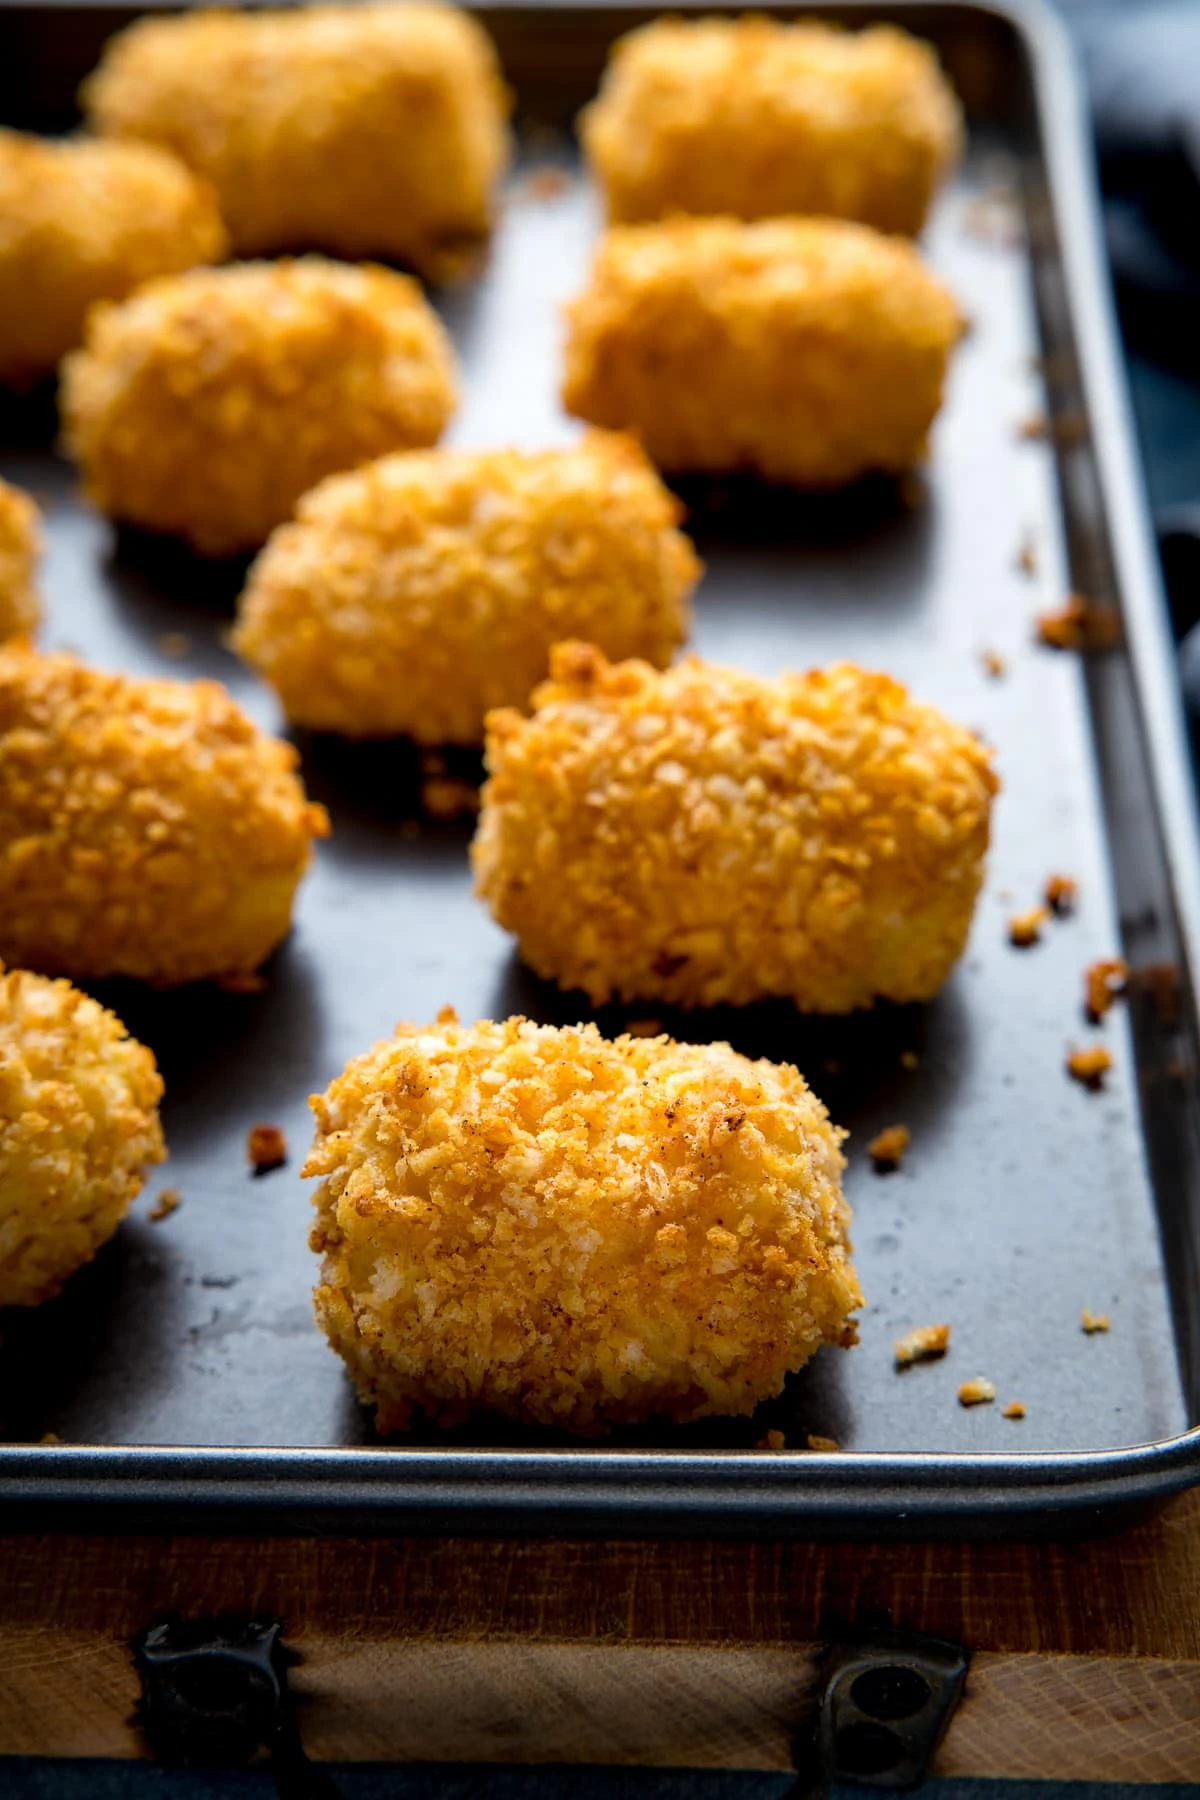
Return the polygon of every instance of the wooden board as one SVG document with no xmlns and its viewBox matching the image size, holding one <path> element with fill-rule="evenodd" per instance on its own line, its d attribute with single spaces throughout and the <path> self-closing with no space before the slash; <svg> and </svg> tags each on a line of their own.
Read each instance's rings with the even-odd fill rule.
<svg viewBox="0 0 1200 1800">
<path fill-rule="evenodd" d="M 967 1692 L 938 1757 L 939 1774 L 1175 1782 L 1200 1781 L 1200 1492 L 1125 1536 L 1064 1545 L 935 1544 L 891 1545 L 594 1542 L 114 1539 L 48 1536 L 0 1539 L 0 1754 L 129 1757 L 143 1753 L 131 1716 L 137 1693 L 127 1639 L 158 1615 L 278 1614 L 304 1660 L 294 1679 L 311 1753 L 336 1760 L 570 1761 L 761 1769 L 789 1768 L 792 1741 L 811 1707 L 819 1649 L 854 1627 L 901 1625 L 952 1638 L 974 1652 Z"/>
</svg>

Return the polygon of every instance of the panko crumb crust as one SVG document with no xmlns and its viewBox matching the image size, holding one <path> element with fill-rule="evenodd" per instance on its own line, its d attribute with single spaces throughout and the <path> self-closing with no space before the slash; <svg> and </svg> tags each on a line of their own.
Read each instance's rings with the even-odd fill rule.
<svg viewBox="0 0 1200 1800">
<path fill-rule="evenodd" d="M 329 830 L 324 809 L 307 803 L 292 747 L 258 731 L 218 682 L 134 679 L 87 669 L 68 655 L 38 655 L 23 645 L 0 648 L 0 955 L 12 963 L 79 978 L 130 975 L 162 986 L 252 972 L 287 934 L 295 890 L 310 861 L 311 840 Z"/>
<path fill-rule="evenodd" d="M 82 470 L 88 498 L 108 515 L 155 531 L 180 534 L 203 554 L 218 556 L 258 548 L 304 493 L 324 477 L 393 450 L 425 447 L 437 441 L 455 407 L 454 359 L 446 333 L 414 280 L 388 270 L 309 257 L 201 270 L 149 283 L 124 304 L 93 309 L 84 346 L 64 360 L 61 399 L 66 444 Z"/>
<path fill-rule="evenodd" d="M 30 635 L 36 628 L 40 615 L 40 605 L 36 588 L 36 572 L 41 546 L 38 507 L 29 495 L 0 478 L 0 642 L 10 638 Z"/>
<path fill-rule="evenodd" d="M 696 1006 L 788 995 L 804 1011 L 843 1013 L 885 998 L 900 1002 L 928 999 L 939 989 L 964 947 L 982 878 L 995 780 L 986 748 L 888 677 L 845 665 L 768 680 L 690 658 L 662 674 L 637 661 L 612 666 L 590 645 L 558 646 L 530 718 L 503 709 L 488 719 L 486 786 L 472 855 L 478 891 L 534 970 L 601 1003 L 615 996 Z"/>
<path fill-rule="evenodd" d="M 492 43 L 478 22 L 456 7 L 413 4 L 309 7 L 259 12 L 203 11 L 172 18 L 143 18 L 115 37 L 81 93 L 92 123 L 102 134 L 161 143 L 214 183 L 239 255 L 317 248 L 352 260 L 373 255 L 405 262 L 433 278 L 458 271 L 466 252 L 489 230 L 495 190 L 509 160 L 508 98 Z"/>
<path fill-rule="evenodd" d="M 612 227 L 601 241 L 586 289 L 569 305 L 563 400 L 567 411 L 596 425 L 636 431 L 656 466 L 668 471 L 728 473 L 746 469 L 774 481 L 819 489 L 840 486 L 875 470 L 899 475 L 925 459 L 930 428 L 940 406 L 950 355 L 963 329 L 959 309 L 908 242 L 856 224 L 830 219 L 780 219 L 748 224 L 729 218 L 676 218 L 663 223 Z"/>
<path fill-rule="evenodd" d="M 0 129 L 0 384 L 23 389 L 53 372 L 62 356 L 82 341 L 87 310 L 97 301 L 121 299 L 146 280 L 223 259 L 229 243 L 211 187 L 164 151 L 147 145 L 103 143 L 81 138 L 52 141 Z"/>
<path fill-rule="evenodd" d="M 142 1185 L 146 1168 L 163 1160 L 165 1152 L 157 1110 L 163 1087 L 151 1051 L 128 1035 L 120 1019 L 71 985 L 0 965 L 0 1307 L 35 1305 L 48 1298 L 111 1237 Z"/>
<path fill-rule="evenodd" d="M 846 1242 L 849 1212 L 840 1190 L 841 1136 L 795 1068 L 747 1060 L 722 1043 L 690 1047 L 665 1038 L 603 1040 L 594 1026 L 542 1027 L 520 1018 L 463 1027 L 447 1009 L 432 1026 L 402 1025 L 312 1100 L 318 1132 L 303 1174 L 322 1178 L 311 1245 L 324 1256 L 316 1313 L 385 1432 L 406 1427 L 415 1411 L 448 1425 L 479 1409 L 586 1434 L 661 1414 L 679 1420 L 751 1411 L 823 1344 L 855 1341 L 850 1315 L 862 1302 Z"/>
<path fill-rule="evenodd" d="M 598 98 L 582 115 L 582 141 L 614 222 L 651 220 L 675 213 L 735 215 L 747 219 L 789 215 L 829 215 L 861 221 L 887 232 L 911 234 L 920 231 L 935 189 L 962 152 L 961 110 L 930 46 L 894 26 L 880 25 L 853 33 L 818 22 L 785 23 L 745 14 L 740 19 L 659 19 L 617 40 Z"/>
<path fill-rule="evenodd" d="M 233 646 L 276 689 L 291 722 L 358 738 L 407 734 L 424 744 L 483 742 L 485 713 L 498 705 L 524 705 L 546 671 L 553 643 L 583 635 L 614 657 L 638 655 L 663 667 L 688 634 L 690 593 L 702 569 L 678 524 L 683 512 L 632 439 L 594 431 L 574 447 L 536 452 L 447 450 L 395 455 L 324 483 L 300 501 L 295 521 L 278 528 L 250 572 Z"/>
</svg>

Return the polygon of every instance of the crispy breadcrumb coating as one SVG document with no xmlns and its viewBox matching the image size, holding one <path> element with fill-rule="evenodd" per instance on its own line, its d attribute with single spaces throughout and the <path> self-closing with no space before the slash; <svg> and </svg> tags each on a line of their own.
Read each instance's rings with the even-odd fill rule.
<svg viewBox="0 0 1200 1800">
<path fill-rule="evenodd" d="M 212 11 L 139 20 L 112 40 L 82 94 L 92 122 L 101 133 L 161 143 L 214 182 L 239 255 L 317 248 L 352 260 L 373 255 L 408 263 L 429 276 L 455 271 L 467 247 L 487 235 L 495 190 L 509 159 L 508 100 L 491 40 L 472 16 L 454 7 L 411 4 L 313 7 L 248 13 Z"/>
<path fill-rule="evenodd" d="M 89 319 L 85 346 L 63 362 L 62 408 L 67 446 L 82 468 L 89 498 L 109 515 L 157 531 L 179 533 L 205 554 L 222 555 L 258 547 L 316 481 L 388 451 L 427 446 L 438 439 L 455 405 L 453 354 L 443 328 L 412 279 L 378 267 L 354 267 L 308 257 L 203 270 L 150 283 L 122 305 L 96 307 Z"/>
<path fill-rule="evenodd" d="M 588 287 L 569 307 L 563 400 L 568 411 L 595 424 L 636 431 L 656 465 L 669 471 L 754 471 L 772 480 L 820 488 L 838 486 L 876 469 L 899 475 L 924 458 L 952 349 L 962 329 L 958 308 L 908 243 L 841 220 L 784 219 L 754 224 L 716 217 L 612 228 L 599 246 Z"/>
<path fill-rule="evenodd" d="M 142 1185 L 147 1167 L 162 1161 L 165 1153 L 157 1109 L 163 1086 L 151 1051 L 129 1036 L 119 1019 L 71 984 L 0 966 L 0 1306 L 35 1305 L 48 1298 L 111 1237 Z"/>
<path fill-rule="evenodd" d="M 98 300 L 120 300 L 146 280 L 223 259 L 229 246 L 212 189 L 166 152 L 145 145 L 100 143 L 84 139 L 51 141 L 0 129 L 0 384 L 22 388 L 53 372 L 62 356 L 82 341 L 87 310 Z"/>
<path fill-rule="evenodd" d="M 993 1402 L 997 1396 L 994 1384 L 988 1378 L 978 1377 L 962 1383 L 958 1389 L 958 1400 L 964 1408 Z"/>
<path fill-rule="evenodd" d="M 252 569 L 233 639 L 235 649 L 275 687 L 293 723 L 357 737 L 409 734 L 422 743 L 482 743 L 486 712 L 503 704 L 523 706 L 547 670 L 550 647 L 564 638 L 586 636 L 614 657 L 640 655 L 663 667 L 688 633 L 688 599 L 701 567 L 677 524 L 682 512 L 632 439 L 595 431 L 571 448 L 538 452 L 446 450 L 393 456 L 324 483 L 300 502 L 296 520 L 278 529 Z"/>
<path fill-rule="evenodd" d="M 961 111 L 929 45 L 890 25 L 852 33 L 814 21 L 787 23 L 747 14 L 738 19 L 659 19 L 617 40 L 598 98 L 582 115 L 582 140 L 614 221 L 650 220 L 676 213 L 735 215 L 747 219 L 799 214 L 829 215 L 862 221 L 886 232 L 918 233 L 935 189 L 962 151 Z"/>
<path fill-rule="evenodd" d="M 35 583 L 36 568 L 40 551 L 39 510 L 33 500 L 20 490 L 0 478 L 0 642 L 12 637 L 29 635 L 35 630 L 40 616 L 40 606 Z"/>
<path fill-rule="evenodd" d="M 16 644 L 0 650 L 0 954 L 13 963 L 83 978 L 125 974 L 163 985 L 252 972 L 288 933 L 293 895 L 310 859 L 312 839 L 329 829 L 323 809 L 306 803 L 293 748 L 258 731 L 217 682 L 136 679 L 89 670 L 67 655 L 40 655 Z"/>
<path fill-rule="evenodd" d="M 750 1412 L 823 1344 L 855 1341 L 849 1314 L 862 1304 L 846 1237 L 850 1214 L 840 1191 L 841 1135 L 795 1068 L 747 1060 L 722 1043 L 692 1047 L 660 1038 L 604 1040 L 593 1025 L 547 1028 L 519 1018 L 462 1027 L 448 1008 L 431 1027 L 408 1025 L 355 1061 L 312 1103 L 319 1129 L 303 1174 L 323 1177 L 312 1244 L 325 1257 L 316 1298 L 318 1318 L 386 1431 L 407 1426 L 414 1409 L 447 1424 L 478 1408 L 585 1433 L 663 1413 L 679 1420 Z"/>
<path fill-rule="evenodd" d="M 530 719 L 502 710 L 489 718 L 486 785 L 473 858 L 479 892 L 535 970 L 602 1002 L 615 995 L 695 1006 L 789 995 L 802 1010 L 838 1013 L 869 1005 L 876 996 L 902 1001 L 930 998 L 963 949 L 982 877 L 995 779 L 986 748 L 889 678 L 846 665 L 767 680 L 690 658 L 662 675 L 640 661 L 611 666 L 591 646 L 558 646 Z"/>
</svg>

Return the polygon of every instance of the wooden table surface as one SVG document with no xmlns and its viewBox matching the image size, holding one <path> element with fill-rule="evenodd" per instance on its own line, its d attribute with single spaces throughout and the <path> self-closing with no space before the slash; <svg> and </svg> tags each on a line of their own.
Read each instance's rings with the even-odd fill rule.
<svg viewBox="0 0 1200 1800">
<path fill-rule="evenodd" d="M 1200 1783 L 1200 1490 L 1125 1535 L 1056 1545 L 539 1541 L 14 1537 L 0 1539 L 0 1754 L 127 1757 L 143 1753 L 131 1717 L 137 1691 L 127 1639 L 164 1613 L 278 1615 L 304 1660 L 294 1675 L 304 1738 L 313 1755 L 337 1760 L 568 1761 L 773 1769 L 790 1767 L 790 1744 L 810 1707 L 819 1650 L 854 1627 L 905 1626 L 959 1641 L 973 1652 L 967 1691 L 937 1758 L 937 1774 Z"/>
</svg>

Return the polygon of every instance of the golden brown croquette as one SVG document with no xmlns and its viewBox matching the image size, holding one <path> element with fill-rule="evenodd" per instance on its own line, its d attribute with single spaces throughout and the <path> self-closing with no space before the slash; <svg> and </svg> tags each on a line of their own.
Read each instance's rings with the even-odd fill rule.
<svg viewBox="0 0 1200 1800">
<path fill-rule="evenodd" d="M 229 246 L 212 189 L 169 154 L 149 146 L 97 142 L 83 138 L 51 141 L 0 129 L 0 384 L 22 388 L 53 372 L 62 356 L 82 341 L 87 311 L 98 300 L 120 300 L 146 280 L 223 259 Z"/>
<path fill-rule="evenodd" d="M 597 425 L 635 431 L 658 467 L 672 472 L 752 472 L 782 483 L 819 488 L 839 486 L 875 470 L 899 475 L 923 459 L 961 319 L 954 301 L 906 242 L 842 220 L 785 219 L 749 224 L 730 218 L 682 219 L 657 224 L 612 227 L 600 244 L 587 287 L 569 307 L 563 400 L 569 412 Z"/>
<path fill-rule="evenodd" d="M 586 636 L 614 657 L 639 655 L 662 667 L 688 634 L 688 598 L 701 569 L 677 523 L 682 511 L 631 439 L 596 431 L 572 448 L 537 452 L 446 450 L 392 456 L 326 482 L 301 500 L 295 521 L 278 528 L 252 569 L 233 640 L 235 649 L 275 687 L 291 722 L 355 737 L 410 735 L 423 743 L 482 743 L 486 711 L 503 704 L 523 705 L 547 669 L 550 646 L 565 637 Z"/>
<path fill-rule="evenodd" d="M 456 7 L 415 4 L 304 7 L 256 12 L 212 11 L 139 20 L 112 40 L 82 94 L 93 125 L 104 134 L 162 144 L 215 184 L 239 255 L 317 248 L 352 260 L 373 255 L 407 263 L 430 277 L 453 272 L 489 229 L 494 193 L 509 159 L 508 100 L 491 41 L 476 20 Z"/>
<path fill-rule="evenodd" d="M 582 139 L 614 222 L 653 220 L 676 213 L 736 215 L 747 220 L 788 215 L 829 215 L 862 221 L 884 231 L 912 234 L 920 230 L 936 188 L 961 151 L 962 127 L 959 107 L 930 46 L 890 25 L 852 33 L 810 20 L 791 24 L 745 14 L 741 18 L 659 19 L 617 40 L 598 99 L 582 115 Z"/>
<path fill-rule="evenodd" d="M 239 264 L 151 282 L 124 304 L 93 309 L 84 346 L 63 362 L 62 408 L 67 446 L 82 468 L 88 497 L 109 516 L 160 532 L 178 533 L 204 554 L 223 555 L 258 547 L 289 514 L 300 495 L 326 476 L 392 450 L 427 446 L 438 439 L 455 406 L 454 363 L 446 333 L 413 280 L 381 268 L 344 265 L 309 256 L 293 261 Z"/>
<path fill-rule="evenodd" d="M 90 670 L 66 655 L 41 655 L 15 644 L 0 650 L 0 955 L 14 964 L 83 978 L 126 975 L 165 985 L 252 972 L 289 932 L 293 894 L 310 860 L 312 840 L 329 829 L 323 809 L 307 803 L 291 747 L 258 731 L 217 682 L 138 679 Z"/>
<path fill-rule="evenodd" d="M 502 709 L 488 720 L 486 784 L 473 858 L 478 890 L 534 970 L 601 1003 L 614 996 L 695 1006 L 787 995 L 804 1011 L 843 1013 L 883 997 L 898 1001 L 928 999 L 939 989 L 964 947 L 982 877 L 995 779 L 985 747 L 890 678 L 845 665 L 768 680 L 691 658 L 662 674 L 637 661 L 611 666 L 591 646 L 563 645 L 552 656 L 551 679 L 535 693 L 532 718 Z"/>
<path fill-rule="evenodd" d="M 408 1025 L 351 1064 L 313 1104 L 318 1132 L 303 1174 L 322 1177 L 312 1244 L 323 1256 L 317 1317 L 386 1431 L 406 1428 L 414 1411 L 449 1424 L 480 1408 L 584 1433 L 661 1414 L 680 1420 L 750 1412 L 823 1344 L 853 1342 L 851 1315 L 862 1302 L 849 1254 L 839 1134 L 795 1068 L 748 1060 L 721 1043 L 692 1047 L 660 1038 L 603 1040 L 593 1025 L 554 1029 L 517 1018 L 462 1027 L 448 1009 L 429 1027 Z"/>
<path fill-rule="evenodd" d="M 163 1089 L 152 1052 L 128 1035 L 119 1018 L 69 984 L 0 966 L 0 1307 L 35 1305 L 48 1298 L 111 1237 L 142 1185 L 147 1167 L 162 1161 L 165 1154 L 157 1107 Z"/>
<path fill-rule="evenodd" d="M 0 642 L 13 637 L 29 635 L 36 629 L 40 614 L 40 606 L 35 583 L 36 571 L 40 550 L 39 512 L 35 502 L 26 494 L 0 478 Z"/>
</svg>

